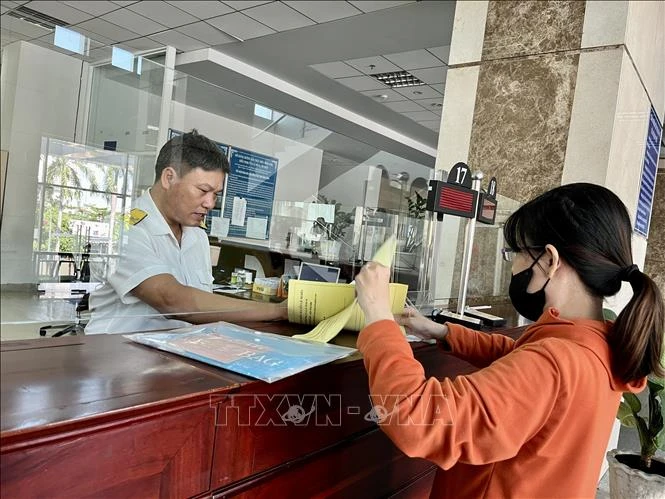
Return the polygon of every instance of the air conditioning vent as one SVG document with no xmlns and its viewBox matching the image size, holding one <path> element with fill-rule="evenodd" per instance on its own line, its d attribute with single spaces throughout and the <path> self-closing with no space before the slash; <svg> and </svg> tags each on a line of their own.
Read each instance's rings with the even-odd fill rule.
<svg viewBox="0 0 665 499">
<path fill-rule="evenodd" d="M 34 10 L 24 6 L 20 6 L 6 13 L 7 15 L 24 21 L 48 30 L 54 30 L 56 25 L 65 27 L 69 25 L 69 23 Z"/>
<path fill-rule="evenodd" d="M 392 88 L 396 88 L 416 86 L 424 85 L 424 83 L 416 77 L 406 71 L 399 71 L 395 72 L 388 72 L 369 75 L 386 85 Z"/>
</svg>

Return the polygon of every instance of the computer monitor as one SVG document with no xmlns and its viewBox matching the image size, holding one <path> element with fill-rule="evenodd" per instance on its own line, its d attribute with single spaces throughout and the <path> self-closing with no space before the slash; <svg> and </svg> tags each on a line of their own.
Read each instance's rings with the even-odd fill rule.
<svg viewBox="0 0 665 499">
<path fill-rule="evenodd" d="M 340 271 L 340 267 L 335 267 L 323 265 L 302 262 L 300 268 L 298 278 L 300 280 L 337 283 L 339 278 Z"/>
</svg>

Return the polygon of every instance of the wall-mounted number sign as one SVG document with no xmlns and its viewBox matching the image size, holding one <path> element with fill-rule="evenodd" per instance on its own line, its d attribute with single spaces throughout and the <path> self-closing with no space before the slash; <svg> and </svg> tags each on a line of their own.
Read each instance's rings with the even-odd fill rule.
<svg viewBox="0 0 665 499">
<path fill-rule="evenodd" d="M 476 205 L 478 193 L 471 189 L 471 181 L 472 173 L 469 167 L 464 163 L 460 162 L 453 166 L 449 173 L 447 182 L 431 180 L 428 194 L 427 205 L 427 209 L 436 213 L 441 217 L 444 214 L 454 215 L 466 218 L 474 218 L 476 215 Z"/>
<path fill-rule="evenodd" d="M 496 193 L 497 183 L 496 178 L 492 177 L 489 184 L 487 192 L 481 192 L 480 197 L 481 195 L 480 201 L 478 206 L 477 221 L 487 224 L 494 224 L 496 215 L 497 207 Z"/>
</svg>

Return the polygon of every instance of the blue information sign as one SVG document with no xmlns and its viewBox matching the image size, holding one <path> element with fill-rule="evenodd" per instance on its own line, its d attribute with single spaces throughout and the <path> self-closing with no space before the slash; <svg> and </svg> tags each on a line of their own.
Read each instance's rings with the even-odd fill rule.
<svg viewBox="0 0 665 499">
<path fill-rule="evenodd" d="M 652 209 L 659 151 L 662 133 L 662 126 L 659 121 L 656 113 L 652 106 L 650 114 L 643 167 L 642 172 L 635 221 L 635 232 L 647 237 L 648 233 Z"/>
<path fill-rule="evenodd" d="M 249 237 L 259 239 L 267 239 L 271 220 L 278 162 L 276 158 L 233 147 L 230 147 L 229 158 L 231 172 L 228 178 L 226 189 L 226 199 L 224 209 L 224 216 L 231 219 L 228 235 L 234 237 Z"/>
</svg>

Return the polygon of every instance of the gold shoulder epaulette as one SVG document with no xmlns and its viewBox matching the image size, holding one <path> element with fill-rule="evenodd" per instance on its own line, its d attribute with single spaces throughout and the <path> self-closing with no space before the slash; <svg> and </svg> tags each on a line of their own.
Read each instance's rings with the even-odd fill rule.
<svg viewBox="0 0 665 499">
<path fill-rule="evenodd" d="M 129 223 L 132 225 L 136 225 L 148 216 L 148 213 L 142 210 L 137 208 L 133 208 L 130 212 Z"/>
</svg>

